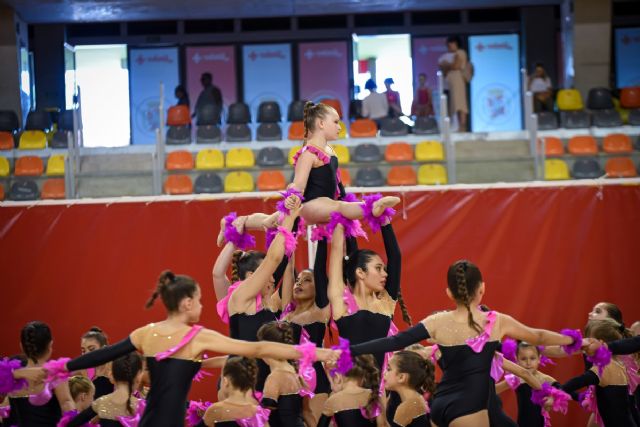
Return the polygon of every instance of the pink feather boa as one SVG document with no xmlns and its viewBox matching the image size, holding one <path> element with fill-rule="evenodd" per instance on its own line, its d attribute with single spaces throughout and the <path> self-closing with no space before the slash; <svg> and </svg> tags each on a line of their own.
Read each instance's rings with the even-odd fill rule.
<svg viewBox="0 0 640 427">
<path fill-rule="evenodd" d="M 576 329 L 572 330 L 573 329 L 562 329 L 561 334 L 572 338 L 573 342 L 570 344 L 561 346 L 563 350 L 567 355 L 571 355 L 581 350 L 582 342 L 582 335 L 580 331 Z"/>
<path fill-rule="evenodd" d="M 186 422 L 189 427 L 194 427 L 199 424 L 203 417 L 208 407 L 213 403 L 209 402 L 196 401 L 190 400 L 186 415 Z"/>
<path fill-rule="evenodd" d="M 301 201 L 304 201 L 304 198 L 301 192 L 296 189 L 292 187 L 285 191 L 280 193 L 284 198 L 276 203 L 276 209 L 282 214 L 286 216 L 290 215 L 290 209 L 286 208 L 285 203 L 286 199 L 290 197 L 290 196 L 294 196 L 298 197 Z"/>
<path fill-rule="evenodd" d="M 19 390 L 28 386 L 27 380 L 23 379 L 14 379 L 13 374 L 14 370 L 22 368 L 21 362 L 18 360 L 12 360 L 8 358 L 4 358 L 0 360 L 0 394 L 7 394 Z"/>
<path fill-rule="evenodd" d="M 256 245 L 255 237 L 246 232 L 240 233 L 233 224 L 233 222 L 237 217 L 237 212 L 232 212 L 224 217 L 225 225 L 223 233 L 226 241 L 233 244 L 239 249 L 245 251 L 252 248 Z"/>
<path fill-rule="evenodd" d="M 604 368 L 611 362 L 612 354 L 610 350 L 605 346 L 600 346 L 595 352 L 592 356 L 588 356 L 585 358 L 598 368 L 599 375 L 602 376 Z"/>
<path fill-rule="evenodd" d="M 362 206 L 363 216 L 364 221 L 366 222 L 374 233 L 378 232 L 383 225 L 390 221 L 396 212 L 394 208 L 385 208 L 381 215 L 377 217 L 373 215 L 373 208 L 375 203 L 383 197 L 380 193 L 375 194 L 362 197 L 364 202 Z"/>
<path fill-rule="evenodd" d="M 295 251 L 297 246 L 297 242 L 296 238 L 293 233 L 284 227 L 279 226 L 277 230 L 284 238 L 285 253 L 287 257 L 291 257 L 291 256 Z"/>
<path fill-rule="evenodd" d="M 368 240 L 368 237 L 366 233 L 362 228 L 360 221 L 348 219 L 338 212 L 332 212 L 330 215 L 330 222 L 326 226 L 326 231 L 329 236 L 331 236 L 338 224 L 342 225 L 344 228 L 344 233 L 345 237 L 362 237 Z"/>
</svg>

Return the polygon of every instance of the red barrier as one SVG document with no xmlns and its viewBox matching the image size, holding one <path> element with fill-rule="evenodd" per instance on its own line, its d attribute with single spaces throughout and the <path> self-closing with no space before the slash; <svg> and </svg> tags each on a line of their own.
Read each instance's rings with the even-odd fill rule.
<svg viewBox="0 0 640 427">
<path fill-rule="evenodd" d="M 394 224 L 403 254 L 403 294 L 415 321 L 435 310 L 452 307 L 445 294 L 447 267 L 456 259 L 468 258 L 480 266 L 488 288 L 483 302 L 530 325 L 557 330 L 563 327 L 582 328 L 593 303 L 604 300 L 619 304 L 628 323 L 640 318 L 638 276 L 636 270 L 640 229 L 640 186 L 599 186 L 433 191 L 404 194 L 403 203 Z M 0 208 L 0 262 L 3 291 L 0 306 L 3 321 L 0 354 L 19 353 L 19 330 L 26 321 L 37 319 L 49 323 L 54 330 L 54 357 L 79 355 L 79 337 L 94 324 L 103 328 L 114 342 L 136 327 L 163 317 L 161 306 L 145 312 L 143 305 L 152 292 L 156 278 L 164 268 L 191 275 L 201 284 L 205 306 L 201 324 L 227 332 L 215 313 L 211 269 L 218 251 L 214 243 L 222 213 L 235 210 L 242 214 L 273 209 L 274 202 L 257 199 L 139 203 L 87 204 Z M 543 370 L 561 381 L 581 372 L 582 360 L 578 357 L 558 361 L 558 366 Z M 574 403 L 567 417 L 554 416 L 554 426 L 586 425 L 586 416 Z M 214 377 L 194 386 L 193 397 L 215 400 Z M 379 235 L 370 236 L 370 243 L 361 245 L 384 253 Z M 515 415 L 513 393 L 507 392 L 504 400 L 509 413 Z M 307 251 L 300 249 L 299 265 L 304 265 Z M 405 326 L 399 315 L 396 322 L 402 330 Z M 261 248 L 265 241 L 259 235 L 258 244 Z"/>
</svg>

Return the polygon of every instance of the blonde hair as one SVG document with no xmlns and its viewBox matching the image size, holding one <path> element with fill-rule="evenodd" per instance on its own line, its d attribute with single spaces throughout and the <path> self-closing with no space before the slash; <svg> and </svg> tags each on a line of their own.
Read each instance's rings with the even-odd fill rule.
<svg viewBox="0 0 640 427">
<path fill-rule="evenodd" d="M 68 382 L 69 389 L 72 399 L 75 401 L 78 396 L 82 393 L 89 393 L 96 389 L 91 380 L 83 376 L 77 375 L 70 378 Z"/>
<path fill-rule="evenodd" d="M 333 112 L 337 115 L 336 110 L 332 107 L 328 105 L 321 103 L 316 104 L 309 101 L 305 103 L 303 114 L 304 136 L 304 141 L 303 145 L 306 145 L 309 133 L 315 131 L 315 123 L 316 119 L 326 117 L 326 115 Z"/>
</svg>

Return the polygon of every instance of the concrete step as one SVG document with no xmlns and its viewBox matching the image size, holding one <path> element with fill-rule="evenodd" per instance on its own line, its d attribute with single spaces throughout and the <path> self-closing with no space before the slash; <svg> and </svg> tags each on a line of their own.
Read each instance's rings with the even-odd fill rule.
<svg viewBox="0 0 640 427">
<path fill-rule="evenodd" d="M 457 183 L 464 183 L 468 184 L 477 183 L 516 182 L 531 181 L 535 179 L 535 169 L 533 159 L 523 159 L 521 160 L 513 159 L 507 160 L 496 160 L 466 161 L 458 162 L 456 166 L 456 171 Z"/>
<path fill-rule="evenodd" d="M 149 196 L 153 194 L 153 190 L 152 175 L 150 174 L 143 176 L 132 176 L 90 177 L 84 177 L 79 180 L 78 197 L 83 198 L 115 197 L 124 196 Z"/>
<path fill-rule="evenodd" d="M 502 141 L 473 140 L 475 141 L 464 141 L 456 142 L 456 159 L 460 161 L 478 159 L 505 159 L 526 158 L 530 157 L 529 142 L 524 140 Z"/>
</svg>

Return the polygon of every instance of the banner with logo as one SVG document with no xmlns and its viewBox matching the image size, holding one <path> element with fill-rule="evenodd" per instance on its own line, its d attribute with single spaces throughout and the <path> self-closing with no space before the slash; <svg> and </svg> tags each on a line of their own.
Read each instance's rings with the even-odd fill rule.
<svg viewBox="0 0 640 427">
<path fill-rule="evenodd" d="M 291 47 L 289 43 L 282 44 L 271 44 L 249 45 L 243 46 L 243 66 L 244 100 L 250 107 L 253 122 L 257 117 L 257 110 L 260 103 L 266 101 L 275 101 L 279 103 L 283 119 L 286 115 L 288 106 L 292 99 Z"/>
<path fill-rule="evenodd" d="M 412 43 L 412 47 L 414 78 L 414 87 L 417 87 L 418 74 L 425 73 L 427 77 L 427 84 L 434 94 L 437 90 L 437 75 L 439 59 L 447 52 L 446 41 L 446 37 L 431 37 L 427 38 L 413 38 Z"/>
<path fill-rule="evenodd" d="M 191 104 L 192 112 L 195 107 L 198 96 L 202 90 L 202 86 L 200 82 L 201 75 L 206 72 L 212 73 L 213 78 L 213 85 L 218 87 L 222 91 L 223 103 L 227 107 L 232 103 L 237 101 L 237 84 L 235 60 L 235 51 L 233 46 L 197 46 L 197 47 L 186 47 L 186 75 L 187 89 Z"/>
<path fill-rule="evenodd" d="M 615 45 L 616 67 L 616 80 L 618 88 L 633 86 L 640 86 L 640 27 L 634 28 L 621 28 L 615 30 Z"/>
<path fill-rule="evenodd" d="M 159 126 L 159 109 L 160 83 L 164 84 L 165 108 L 175 104 L 174 89 L 179 83 L 178 48 L 141 48 L 130 50 L 129 55 L 130 90 L 131 119 L 132 129 L 132 144 L 156 144 L 156 130 Z"/>
<path fill-rule="evenodd" d="M 474 36 L 469 38 L 470 59 L 474 66 L 475 73 L 471 83 L 471 119 L 473 132 L 521 130 L 522 126 L 520 71 L 519 38 L 517 34 L 506 35 Z"/>
<path fill-rule="evenodd" d="M 300 98 L 316 102 L 325 98 L 334 98 L 339 100 L 341 104 L 343 115 L 347 115 L 349 103 L 348 68 L 347 42 L 318 42 L 316 43 L 300 43 L 298 47 L 299 67 L 299 90 Z"/>
</svg>

